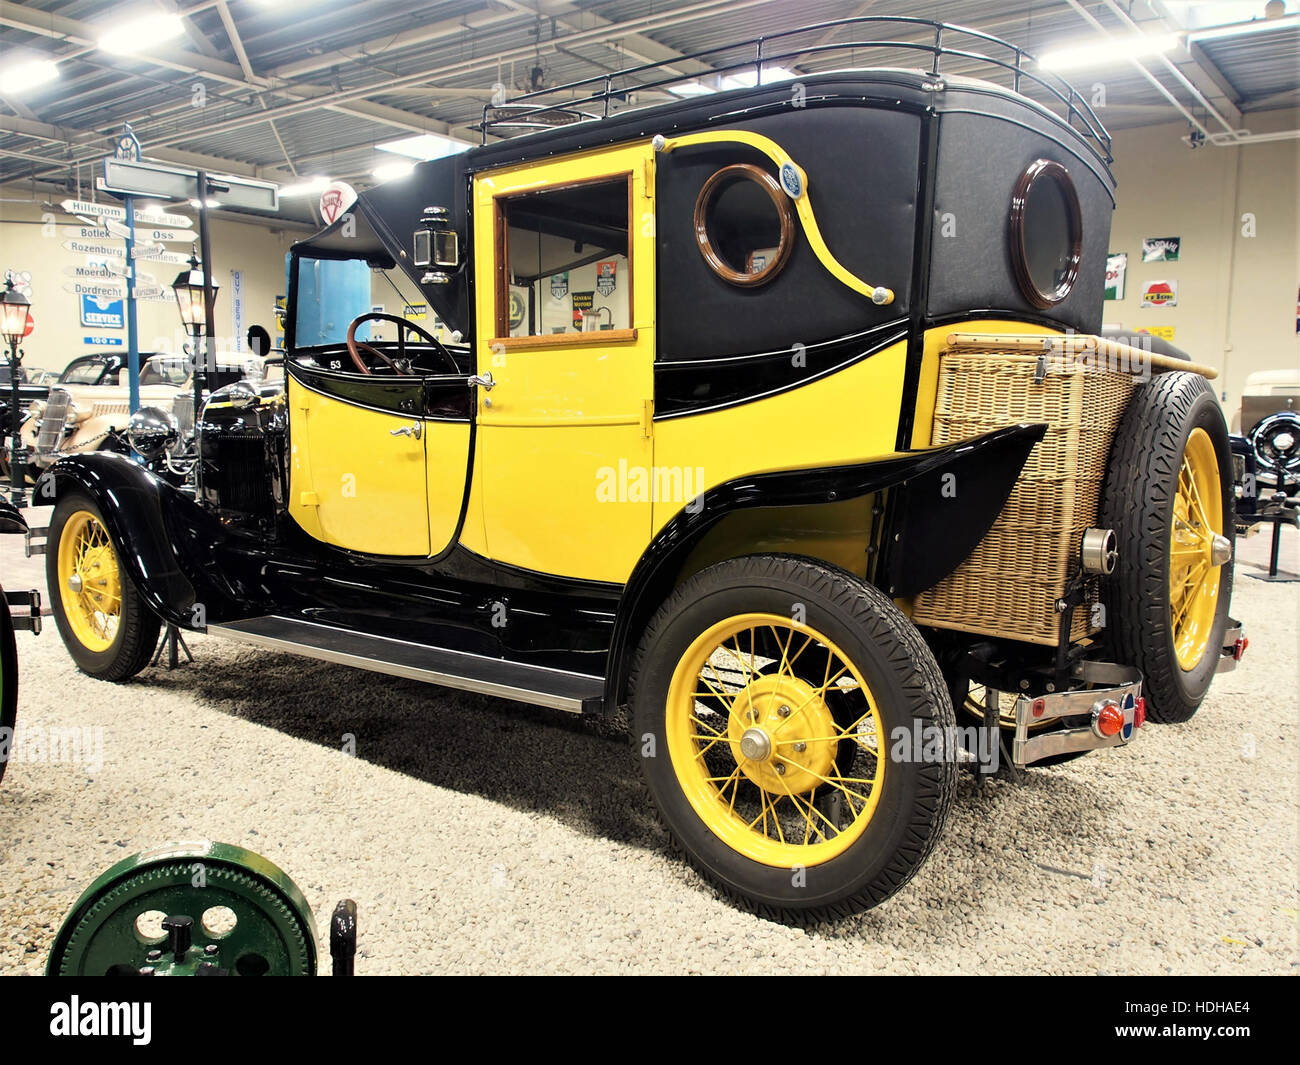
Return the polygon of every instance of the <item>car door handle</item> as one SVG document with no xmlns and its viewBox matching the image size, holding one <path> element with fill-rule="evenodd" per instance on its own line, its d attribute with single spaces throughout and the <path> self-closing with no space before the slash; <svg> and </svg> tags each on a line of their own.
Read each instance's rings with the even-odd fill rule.
<svg viewBox="0 0 1300 1065">
<path fill-rule="evenodd" d="M 390 435 L 395 436 L 408 436 L 418 440 L 422 438 L 422 422 L 417 422 L 409 426 L 404 426 L 390 431 Z"/>
<path fill-rule="evenodd" d="M 471 387 L 477 386 L 487 391 L 492 390 L 497 384 L 489 370 L 482 375 L 474 375 L 469 377 L 467 384 Z"/>
</svg>

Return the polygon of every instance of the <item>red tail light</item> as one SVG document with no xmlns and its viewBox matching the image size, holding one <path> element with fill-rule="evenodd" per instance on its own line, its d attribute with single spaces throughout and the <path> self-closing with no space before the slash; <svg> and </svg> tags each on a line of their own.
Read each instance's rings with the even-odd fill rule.
<svg viewBox="0 0 1300 1065">
<path fill-rule="evenodd" d="M 1116 703 L 1106 703 L 1094 713 L 1093 727 L 1100 736 L 1108 738 L 1116 735 L 1124 728 L 1124 712 Z"/>
<path fill-rule="evenodd" d="M 1136 701 L 1134 709 L 1134 727 L 1139 728 L 1144 725 L 1146 718 L 1146 704 L 1145 697 L 1139 697 Z"/>
<path fill-rule="evenodd" d="M 1233 657 L 1235 661 L 1240 661 L 1248 647 L 1249 643 L 1248 638 L 1243 635 L 1236 640 L 1234 644 Z"/>
</svg>

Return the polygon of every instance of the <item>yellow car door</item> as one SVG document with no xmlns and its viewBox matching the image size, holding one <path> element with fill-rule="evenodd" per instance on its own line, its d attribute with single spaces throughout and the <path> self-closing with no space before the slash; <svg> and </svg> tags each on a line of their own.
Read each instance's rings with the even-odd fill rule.
<svg viewBox="0 0 1300 1065">
<path fill-rule="evenodd" d="M 654 160 L 649 143 L 479 173 L 474 180 L 474 245 L 476 268 L 476 363 L 480 377 L 492 380 L 476 389 L 482 517 L 488 554 L 496 560 L 549 574 L 623 583 L 649 541 L 653 490 L 652 411 L 655 320 Z"/>
<path fill-rule="evenodd" d="M 288 507 L 290 516 L 310 535 L 333 546 L 368 554 L 395 556 L 429 556 L 432 552 L 425 448 L 431 436 L 424 418 L 423 384 L 419 378 L 378 377 L 305 367 L 289 361 L 287 392 L 290 417 L 290 479 Z M 457 499 L 463 491 L 468 435 L 467 424 L 463 433 L 466 442 L 457 463 L 447 461 L 446 470 L 454 469 Z"/>
</svg>

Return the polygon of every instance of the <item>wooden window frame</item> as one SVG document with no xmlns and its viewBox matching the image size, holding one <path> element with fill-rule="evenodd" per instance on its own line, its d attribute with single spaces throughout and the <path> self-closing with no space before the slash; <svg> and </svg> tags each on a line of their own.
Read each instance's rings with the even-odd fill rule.
<svg viewBox="0 0 1300 1065">
<path fill-rule="evenodd" d="M 593 177 L 501 193 L 493 197 L 495 274 L 495 335 L 491 343 L 509 350 L 552 347 L 596 343 L 608 344 L 634 341 L 638 335 L 635 327 L 591 333 L 544 334 L 512 337 L 509 332 L 509 242 L 506 218 L 506 201 L 526 196 L 556 192 L 598 184 L 612 184 L 621 179 L 625 182 L 627 197 L 627 267 L 626 274 L 629 322 L 634 321 L 635 291 L 633 218 L 634 214 L 634 171 L 623 170 Z"/>
</svg>

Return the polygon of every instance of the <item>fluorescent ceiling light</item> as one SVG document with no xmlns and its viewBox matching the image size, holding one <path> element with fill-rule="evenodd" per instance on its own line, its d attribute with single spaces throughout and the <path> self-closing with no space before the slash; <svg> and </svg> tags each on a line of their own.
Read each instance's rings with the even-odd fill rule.
<svg viewBox="0 0 1300 1065">
<path fill-rule="evenodd" d="M 281 198 L 315 194 L 324 191 L 331 181 L 325 177 L 310 177 L 290 185 L 282 186 L 279 190 L 279 197 Z"/>
<path fill-rule="evenodd" d="M 146 14 L 114 25 L 103 33 L 98 40 L 98 47 L 107 52 L 118 54 L 128 54 L 147 51 L 157 45 L 181 35 L 184 29 L 182 19 L 180 15 L 157 12 Z"/>
<path fill-rule="evenodd" d="M 33 59 L 18 62 L 0 72 L 0 92 L 17 95 L 36 87 L 50 82 L 59 76 L 56 62 L 44 59 Z"/>
<path fill-rule="evenodd" d="M 414 164 L 409 162 L 393 162 L 379 165 L 372 170 L 372 176 L 381 182 L 403 178 L 408 176 L 414 171 Z"/>
<path fill-rule="evenodd" d="M 677 85 L 667 86 L 667 92 L 685 98 L 694 97 L 714 93 L 716 89 L 699 81 L 691 81 Z"/>
<path fill-rule="evenodd" d="M 725 89 L 748 88 L 755 87 L 758 83 L 757 71 L 744 71 L 740 73 L 724 76 L 721 80 L 721 87 Z M 799 75 L 783 67 L 768 64 L 764 64 L 762 68 L 762 84 L 766 85 L 795 79 Z"/>
<path fill-rule="evenodd" d="M 1136 34 L 1125 37 L 1113 37 L 1101 40 L 1092 39 L 1084 43 L 1064 46 L 1044 53 L 1038 60 L 1038 65 L 1044 69 L 1059 70 L 1096 67 L 1110 65 L 1122 61 L 1160 54 L 1173 49 L 1179 41 L 1176 34 L 1153 35 Z"/>
<path fill-rule="evenodd" d="M 206 203 L 207 209 L 214 209 L 220 206 L 220 202 L 215 199 L 208 199 Z M 193 208 L 197 210 L 203 206 L 198 199 L 189 199 L 189 205 Z"/>
<path fill-rule="evenodd" d="M 424 133 L 376 145 L 377 149 L 422 161 L 441 158 L 461 153 L 472 146 L 468 143 L 451 137 L 430 133 Z"/>
<path fill-rule="evenodd" d="M 1289 14 L 1276 18 L 1258 18 L 1253 20 L 1189 30 L 1186 35 L 1189 42 L 1244 36 L 1273 31 L 1279 31 L 1300 26 L 1300 14 Z"/>
</svg>

